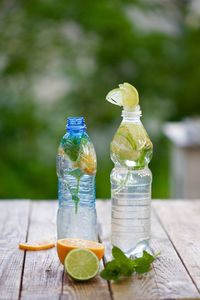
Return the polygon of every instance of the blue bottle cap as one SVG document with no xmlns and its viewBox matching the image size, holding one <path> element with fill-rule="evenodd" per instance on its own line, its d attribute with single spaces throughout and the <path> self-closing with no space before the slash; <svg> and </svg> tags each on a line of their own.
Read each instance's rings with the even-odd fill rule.
<svg viewBox="0 0 200 300">
<path fill-rule="evenodd" d="M 67 118 L 67 122 L 66 129 L 69 130 L 81 130 L 86 129 L 86 127 L 84 117 L 69 117 Z"/>
</svg>

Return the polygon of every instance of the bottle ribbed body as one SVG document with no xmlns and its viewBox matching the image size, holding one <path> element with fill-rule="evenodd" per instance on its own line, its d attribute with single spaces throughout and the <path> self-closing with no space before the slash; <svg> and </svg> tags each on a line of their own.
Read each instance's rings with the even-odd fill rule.
<svg viewBox="0 0 200 300">
<path fill-rule="evenodd" d="M 112 244 L 119 247 L 121 249 L 128 255 L 137 255 L 149 247 L 150 235 L 151 191 L 151 186 L 152 178 L 151 171 L 147 168 L 139 170 L 129 170 L 125 168 L 117 167 L 112 170 L 111 177 L 112 217 L 112 222 L 111 226 L 112 230 Z"/>
<path fill-rule="evenodd" d="M 93 176 L 85 175 L 80 179 L 79 186 L 79 190 L 78 195 L 80 199 L 78 205 L 77 211 L 75 211 L 75 205 L 68 187 L 70 185 L 71 189 L 76 189 L 77 183 L 73 176 L 68 175 L 64 178 L 59 178 L 58 191 L 59 206 L 57 214 L 57 233 L 58 239 L 67 238 L 78 238 L 97 241 L 97 220 L 95 202 L 95 179 Z"/>
<path fill-rule="evenodd" d="M 58 239 L 67 238 L 78 238 L 97 241 L 97 222 L 95 202 L 95 185 L 96 163 L 96 154 L 92 143 L 85 129 L 85 125 L 82 118 L 69 118 L 68 120 L 67 131 L 61 140 L 57 156 L 58 195 L 59 205 L 57 215 L 57 231 Z"/>
</svg>

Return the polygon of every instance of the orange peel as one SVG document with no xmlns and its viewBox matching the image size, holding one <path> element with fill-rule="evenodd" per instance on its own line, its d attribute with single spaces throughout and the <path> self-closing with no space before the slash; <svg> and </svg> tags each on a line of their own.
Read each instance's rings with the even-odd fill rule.
<svg viewBox="0 0 200 300">
<path fill-rule="evenodd" d="M 104 249 L 105 251 L 103 244 L 93 241 L 86 240 L 82 239 L 74 238 L 67 238 L 65 239 L 61 239 L 57 241 L 57 250 L 58 256 L 62 264 L 64 264 L 64 262 L 65 258 L 70 251 L 74 249 L 87 249 L 92 251 L 97 256 L 100 261 L 104 254 Z"/>
<path fill-rule="evenodd" d="M 46 241 L 39 241 L 41 242 L 35 242 L 31 243 L 27 242 L 25 243 L 20 243 L 19 245 L 19 249 L 31 251 L 34 251 L 45 250 L 55 247 L 55 243 L 54 242 Z"/>
</svg>

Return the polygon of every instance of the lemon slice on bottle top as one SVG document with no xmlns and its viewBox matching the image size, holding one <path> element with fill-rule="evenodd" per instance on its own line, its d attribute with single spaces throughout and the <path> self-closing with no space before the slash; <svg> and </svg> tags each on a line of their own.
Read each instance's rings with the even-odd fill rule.
<svg viewBox="0 0 200 300">
<path fill-rule="evenodd" d="M 120 106 L 123 106 L 125 110 L 129 111 L 133 111 L 135 108 L 139 103 L 139 96 L 137 91 L 135 87 L 128 83 L 122 83 L 124 84 L 119 84 L 119 88 L 114 89 L 109 92 L 106 97 L 106 100 L 112 103 L 113 104 Z"/>
</svg>

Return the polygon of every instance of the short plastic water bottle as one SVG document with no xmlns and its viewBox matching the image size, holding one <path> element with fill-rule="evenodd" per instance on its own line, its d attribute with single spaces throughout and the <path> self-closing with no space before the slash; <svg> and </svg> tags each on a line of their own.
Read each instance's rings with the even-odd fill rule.
<svg viewBox="0 0 200 300">
<path fill-rule="evenodd" d="M 58 195 L 59 202 L 59 206 L 57 214 L 57 231 L 58 239 L 67 238 L 77 238 L 97 241 L 97 221 L 95 203 L 95 186 L 96 164 L 96 155 L 94 147 L 86 131 L 86 126 L 83 117 L 71 117 L 67 119 L 66 133 L 61 140 L 57 156 Z"/>
<path fill-rule="evenodd" d="M 137 91 L 130 88 L 125 95 L 126 99 L 123 98 L 124 94 L 122 94 L 121 104 L 124 108 L 122 115 L 123 119 L 121 124 L 117 131 L 111 144 L 111 158 L 115 165 L 111 173 L 111 187 L 112 209 L 112 225 L 111 223 L 112 232 L 111 237 L 113 245 L 117 246 L 125 252 L 127 256 L 140 256 L 144 250 L 150 251 L 149 247 L 150 237 L 151 190 L 152 179 L 152 175 L 148 165 L 152 156 L 152 144 L 145 129 L 142 124 L 140 119 L 141 115 L 140 106 L 138 105 L 139 99 L 137 100 L 138 95 Z M 114 96 L 108 94 L 107 100 L 113 103 Z M 128 84 L 119 85 L 125 89 Z M 135 92 L 135 97 L 137 101 L 134 102 L 134 96 L 131 92 Z M 136 105 L 129 105 L 133 103 Z M 112 99 L 108 98 L 112 96 Z M 129 85 L 130 87 L 135 88 Z"/>
</svg>

